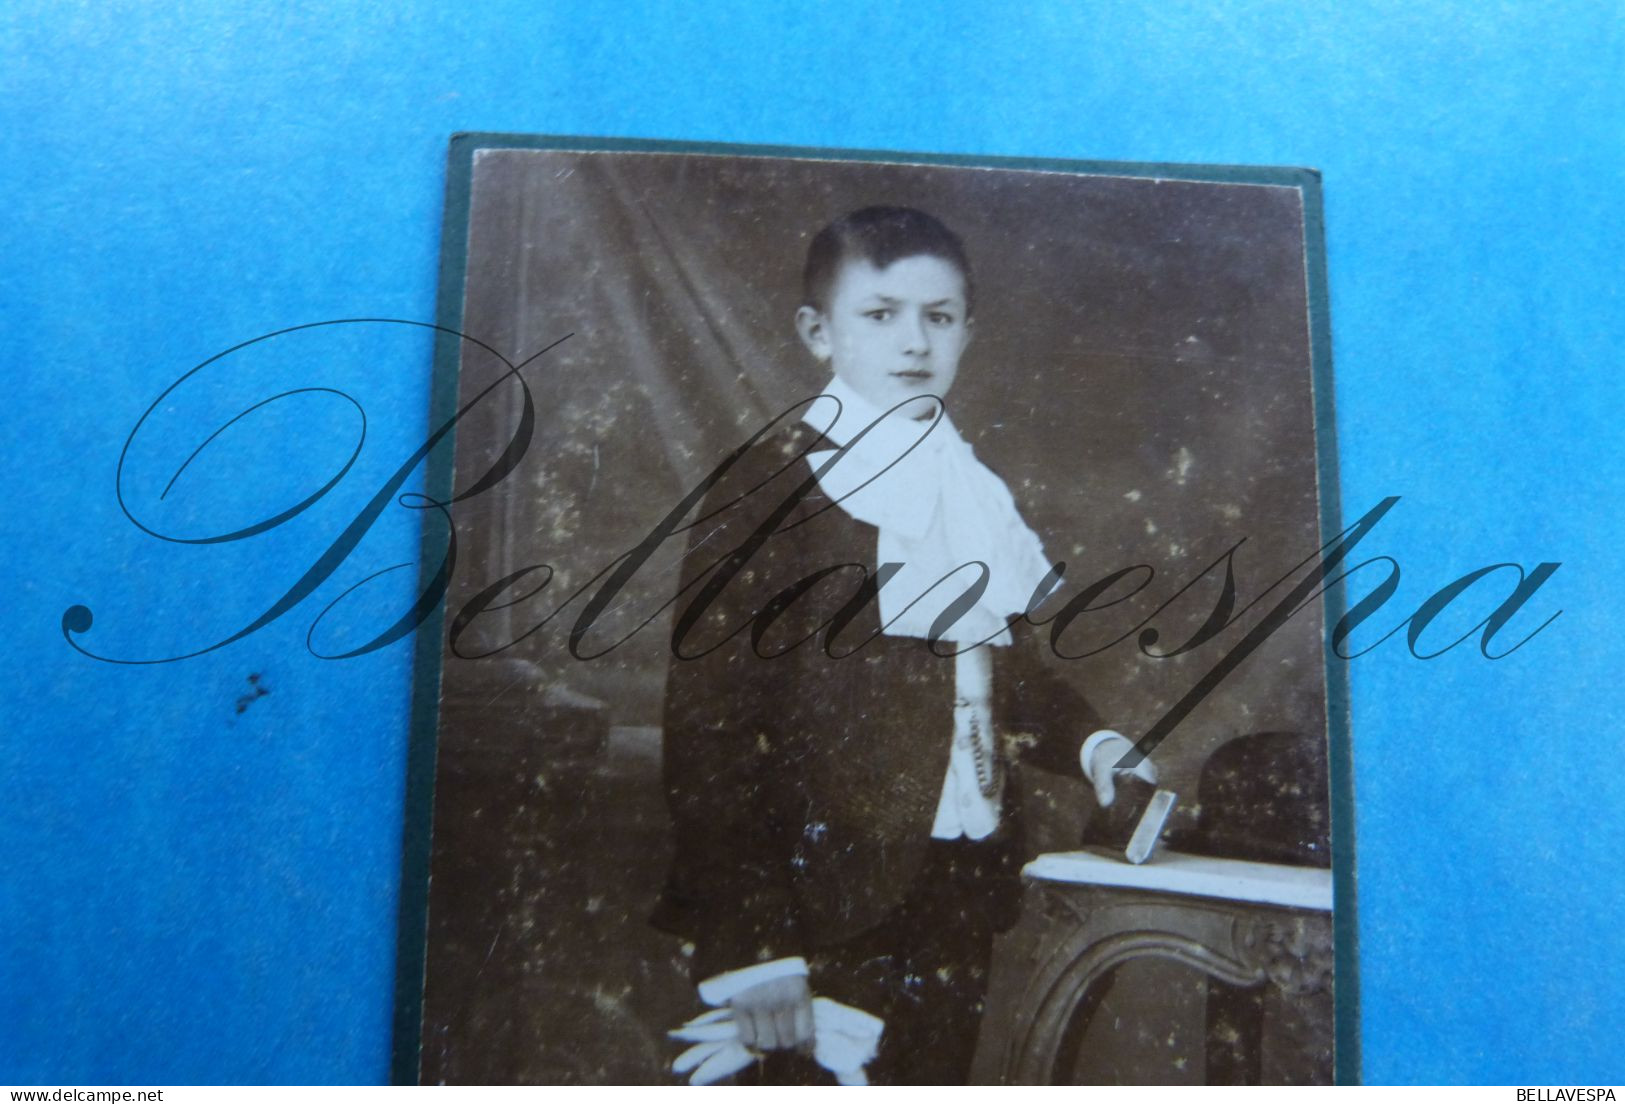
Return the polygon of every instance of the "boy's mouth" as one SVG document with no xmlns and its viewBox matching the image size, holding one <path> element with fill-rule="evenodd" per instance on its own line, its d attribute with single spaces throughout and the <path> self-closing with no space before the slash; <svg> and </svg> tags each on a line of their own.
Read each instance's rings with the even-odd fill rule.
<svg viewBox="0 0 1625 1104">
<path fill-rule="evenodd" d="M 931 379 L 933 374 L 929 370 L 921 369 L 906 369 L 890 373 L 895 377 L 911 381 L 926 381 Z"/>
</svg>

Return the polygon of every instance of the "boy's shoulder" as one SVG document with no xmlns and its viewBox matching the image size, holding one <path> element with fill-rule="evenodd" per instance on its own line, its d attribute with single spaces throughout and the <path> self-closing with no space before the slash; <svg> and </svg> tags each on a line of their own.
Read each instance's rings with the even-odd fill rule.
<svg viewBox="0 0 1625 1104">
<path fill-rule="evenodd" d="M 725 484 L 737 485 L 741 480 L 749 480 L 752 485 L 809 474 L 811 454 L 835 448 L 834 444 L 818 430 L 800 422 L 774 428 L 746 445 L 730 466 L 723 480 Z"/>
<path fill-rule="evenodd" d="M 800 422 L 774 428 L 738 448 L 705 496 L 703 512 L 729 530 L 749 531 L 789 505 L 789 510 L 779 525 L 800 530 L 798 544 L 833 525 L 852 521 L 844 512 L 830 509 L 831 501 L 816 479 L 814 458 L 838 447 L 819 430 Z M 801 524 L 817 516 L 822 519 L 816 526 L 802 530 Z"/>
</svg>

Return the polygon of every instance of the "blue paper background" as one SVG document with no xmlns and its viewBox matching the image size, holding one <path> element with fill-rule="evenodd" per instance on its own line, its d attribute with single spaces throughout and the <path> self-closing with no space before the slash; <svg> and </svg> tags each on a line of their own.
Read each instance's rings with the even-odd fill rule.
<svg viewBox="0 0 1625 1104">
<path fill-rule="evenodd" d="M 219 378 L 249 400 L 316 383 L 348 390 L 366 409 L 368 437 L 336 491 L 279 531 L 231 545 L 178 545 L 146 537 L 119 512 L 113 473 L 135 421 L 182 372 L 239 341 L 298 323 L 360 315 L 432 320 L 446 136 L 455 130 L 528 131 L 1118 160 L 1309 165 L 1324 170 L 1343 502 L 1351 518 L 1388 493 L 1405 499 L 1362 548 L 1403 564 L 1402 611 L 1462 573 L 1493 562 L 1564 562 L 1530 609 L 1564 614 L 1529 646 L 1493 664 L 1467 646 L 1424 663 L 1393 641 L 1353 664 L 1365 1075 L 1369 1081 L 1625 1082 L 1625 989 L 1621 705 L 1614 641 L 1621 489 L 1614 467 L 1625 137 L 1625 20 L 1617 4 L 1195 3 L 1001 6 L 492 4 L 468 12 L 422 3 L 313 12 L 204 3 L 11 5 L 0 19 L 0 108 L 6 124 L 0 350 L 11 413 L 0 429 L 7 478 L 0 820 L 0 1079 L 25 1082 L 368 1081 L 386 1077 L 411 650 L 404 642 L 357 659 L 325 662 L 305 650 L 306 631 L 321 608 L 367 574 L 416 557 L 415 518 L 393 510 L 312 598 L 265 629 L 198 659 L 150 667 L 82 659 L 62 641 L 61 612 L 81 602 L 97 613 L 85 645 L 122 658 L 176 655 L 225 638 L 271 606 L 425 435 L 430 357 L 422 337 L 357 330 L 306 355 L 234 360 Z M 144 483 L 140 507 L 192 534 L 265 514 L 316 488 L 355 443 L 354 415 L 336 401 L 309 395 L 265 410 L 166 504 Z M 317 647 L 353 646 L 384 627 L 411 597 L 403 570 L 326 623 Z M 213 425 L 180 402 L 158 434 L 181 459 Z"/>
</svg>

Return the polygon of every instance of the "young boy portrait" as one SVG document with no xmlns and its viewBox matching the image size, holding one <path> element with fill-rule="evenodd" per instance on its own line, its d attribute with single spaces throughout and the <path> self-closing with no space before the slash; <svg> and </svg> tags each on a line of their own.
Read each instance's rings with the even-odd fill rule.
<svg viewBox="0 0 1625 1104">
<path fill-rule="evenodd" d="M 441 319 L 457 331 L 454 464 L 456 542 L 434 716 L 432 829 L 418 1073 L 424 1082 L 562 1084 L 1013 1082 L 1026 1078 L 1027 1021 L 1050 1007 L 1034 948 L 1064 944 L 1086 921 L 1054 902 L 1074 888 L 1028 863 L 1083 853 L 1134 818 L 1148 781 L 1180 795 L 1158 858 L 1189 849 L 1215 753 L 1250 733 L 1296 733 L 1324 766 L 1328 687 L 1318 608 L 1305 608 L 1193 708 L 1131 778 L 1115 766 L 1248 632 L 1322 542 L 1302 192 L 1294 187 L 1088 169 L 475 136 L 455 166 Z M 1094 1013 L 1050 1016 L 1067 1045 L 1034 1079 L 1199 1082 L 1208 1076 L 1208 977 L 1154 948 L 1122 967 Z M 1259 1054 L 1303 1059 L 1279 1080 L 1319 1077 L 1326 1048 L 1272 1040 Z M 1235 567 L 1234 620 L 1199 649 L 1226 582 L 1215 562 Z"/>
<path fill-rule="evenodd" d="M 794 1080 L 813 1074 L 814 995 L 866 1012 L 884 1024 L 865 1078 L 888 1083 L 963 1084 L 973 1056 L 994 936 L 1014 923 L 1020 899 L 1021 814 L 1005 768 L 1016 748 L 1038 766 L 1090 777 L 1103 804 L 1113 800 L 1112 764 L 1130 747 L 1084 700 L 1037 663 L 1020 622 L 1051 566 L 1003 480 L 979 461 L 953 422 L 950 396 L 976 329 L 974 270 L 957 235 L 932 215 L 909 207 L 870 206 L 836 219 L 810 240 L 795 327 L 803 346 L 829 377 L 821 395 L 740 459 L 707 498 L 684 565 L 683 593 L 702 585 L 730 547 L 758 530 L 762 484 L 807 491 L 707 610 L 693 639 L 675 642 L 665 706 L 665 781 L 678 852 L 656 922 L 692 941 L 701 997 L 730 1010 L 743 1048 L 767 1059 L 761 1076 Z M 797 595 L 763 634 L 739 630 L 789 589 Z M 1155 780 L 1149 759 L 1136 771 Z"/>
</svg>

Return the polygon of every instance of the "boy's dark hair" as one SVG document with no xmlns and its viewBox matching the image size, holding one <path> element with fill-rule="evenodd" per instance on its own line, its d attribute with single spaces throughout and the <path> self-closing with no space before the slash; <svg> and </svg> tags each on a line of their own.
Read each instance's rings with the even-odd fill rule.
<svg viewBox="0 0 1625 1104">
<path fill-rule="evenodd" d="M 828 298 L 841 265 L 848 260 L 866 260 L 880 270 L 905 257 L 921 255 L 935 256 L 956 266 L 964 279 L 967 316 L 974 311 L 974 281 L 969 261 L 960 238 L 939 219 L 918 209 L 892 206 L 872 206 L 849 212 L 824 227 L 810 242 L 803 277 L 803 304 L 823 312 L 827 307 Z"/>
</svg>

